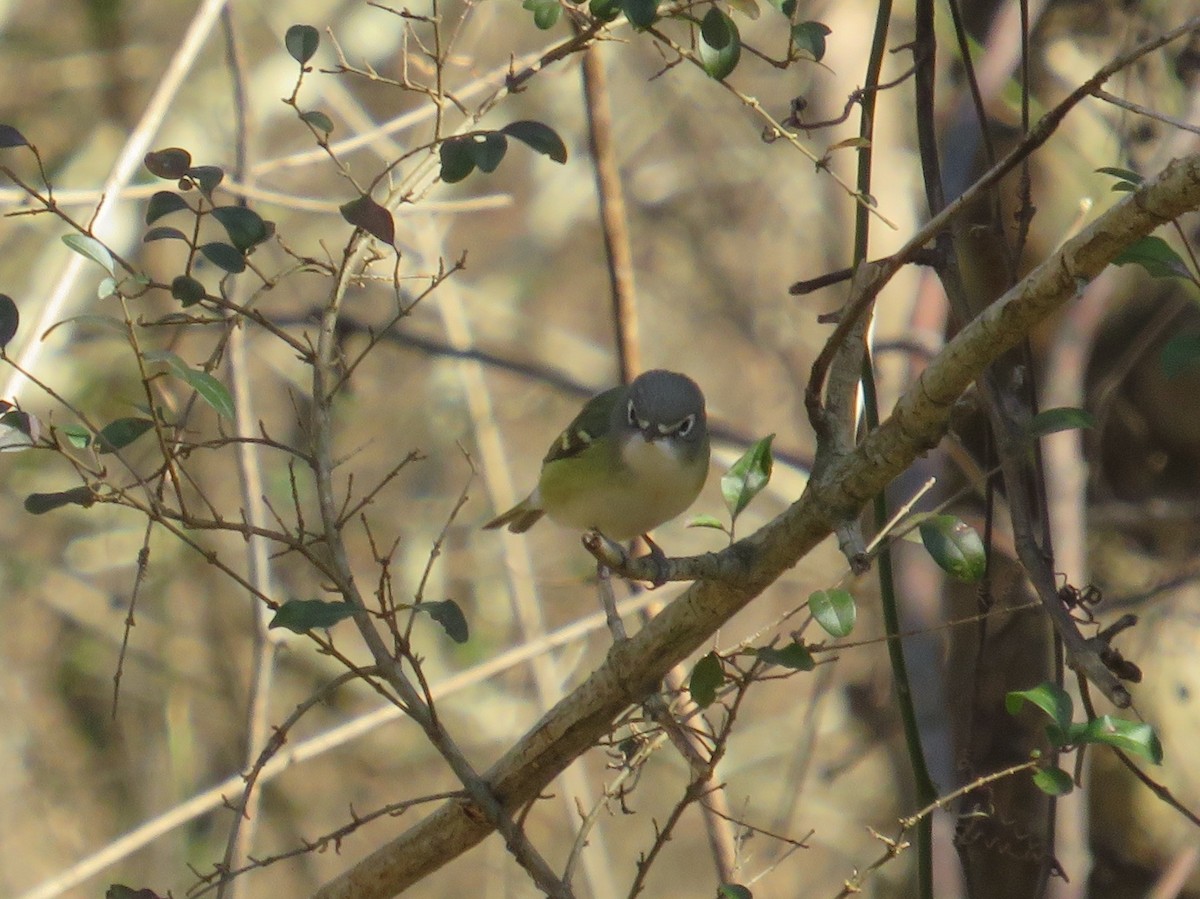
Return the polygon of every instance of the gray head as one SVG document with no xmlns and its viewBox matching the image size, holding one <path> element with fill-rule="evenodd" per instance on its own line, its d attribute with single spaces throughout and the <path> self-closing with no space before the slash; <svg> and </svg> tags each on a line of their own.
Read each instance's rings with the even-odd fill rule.
<svg viewBox="0 0 1200 899">
<path fill-rule="evenodd" d="M 706 432 L 706 417 L 704 396 L 697 384 L 685 375 L 665 370 L 657 369 L 642 373 L 630 384 L 626 403 L 620 408 L 614 410 L 622 428 L 638 429 L 647 441 L 669 436 L 685 441 L 699 441 Z"/>
</svg>

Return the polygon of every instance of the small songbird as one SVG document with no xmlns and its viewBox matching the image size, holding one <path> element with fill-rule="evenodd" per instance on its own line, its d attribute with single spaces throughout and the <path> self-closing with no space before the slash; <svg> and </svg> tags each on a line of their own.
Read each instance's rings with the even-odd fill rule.
<svg viewBox="0 0 1200 899">
<path fill-rule="evenodd" d="M 704 396 L 695 382 L 680 373 L 653 369 L 640 375 L 630 385 L 614 387 L 591 398 L 551 446 L 544 459 L 537 487 L 522 502 L 483 525 L 490 530 L 504 526 L 514 533 L 524 533 L 545 514 L 562 526 L 598 531 L 615 542 L 633 539 L 678 516 L 693 503 L 707 479 L 710 451 Z"/>
</svg>

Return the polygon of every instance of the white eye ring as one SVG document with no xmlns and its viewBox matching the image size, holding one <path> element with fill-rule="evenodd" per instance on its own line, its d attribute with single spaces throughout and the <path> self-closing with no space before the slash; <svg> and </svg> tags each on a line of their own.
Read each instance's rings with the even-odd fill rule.
<svg viewBox="0 0 1200 899">
<path fill-rule="evenodd" d="M 627 421 L 630 426 L 634 427 L 638 427 L 638 421 L 633 400 L 629 399 L 627 406 Z"/>
<path fill-rule="evenodd" d="M 677 435 L 682 438 L 686 438 L 692 431 L 695 425 L 695 415 L 688 415 L 676 426 L 675 431 Z"/>
</svg>

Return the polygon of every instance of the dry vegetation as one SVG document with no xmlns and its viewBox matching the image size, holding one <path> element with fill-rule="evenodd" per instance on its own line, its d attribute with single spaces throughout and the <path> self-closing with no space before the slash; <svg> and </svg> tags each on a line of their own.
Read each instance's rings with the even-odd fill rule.
<svg viewBox="0 0 1200 899">
<path fill-rule="evenodd" d="M 273 603 L 348 595 L 337 573 L 351 571 L 368 606 L 454 599 L 466 615 L 471 639 L 460 646 L 425 614 L 374 627 L 434 699 L 437 725 L 484 772 L 610 656 L 590 558 L 575 535 L 544 524 L 523 539 L 478 529 L 534 480 L 544 448 L 586 396 L 618 378 L 616 341 L 638 368 L 677 368 L 701 382 L 717 434 L 710 482 L 692 512 L 725 516 L 718 476 L 759 436 L 775 433 L 775 476 L 736 525 L 739 538 L 774 520 L 802 495 L 817 449 L 804 402 L 814 361 L 834 329 L 817 318 L 843 305 L 849 282 L 793 297 L 788 286 L 852 264 L 857 206 L 832 175 L 853 184 L 857 151 L 846 145 L 817 167 L 789 140 L 764 138 L 804 98 L 803 121 L 835 119 L 863 80 L 877 8 L 847 1 L 797 12 L 830 28 L 825 57 L 775 68 L 746 51 L 727 89 L 669 47 L 689 35 L 677 22 L 650 36 L 615 24 L 593 50 L 605 71 L 636 300 L 616 329 L 578 52 L 534 65 L 572 37 L 565 20 L 542 32 L 515 0 L 439 3 L 436 30 L 423 1 L 398 12 L 362 1 L 163 4 L 89 0 L 47 14 L 34 3 L 1 8 L 3 120 L 37 146 L 62 211 L 86 229 L 113 166 L 145 137 L 95 234 L 136 269 L 168 284 L 184 263 L 178 242 L 141 243 L 149 194 L 168 186 L 139 165 L 145 149 L 187 147 L 195 164 L 225 168 L 220 203 L 245 199 L 276 231 L 224 287 L 228 303 L 260 313 L 257 324 L 205 302 L 209 323 L 180 325 L 168 291 L 95 299 L 103 272 L 62 245 L 70 226 L 0 178 L 0 290 L 17 300 L 22 329 L 6 351 L 67 403 L 0 367 L 1 395 L 55 428 L 144 414 L 148 396 L 177 431 L 145 436 L 114 457 L 37 451 L 0 454 L 0 597 L 0 896 L 97 898 L 114 881 L 182 898 L 216 882 L 247 773 L 278 726 L 288 729 L 254 786 L 233 863 L 253 869 L 221 887 L 238 896 L 387 895 L 338 891 L 335 880 L 464 787 L 424 731 L 394 703 L 396 671 L 346 679 L 347 665 L 380 665 L 350 620 L 312 638 L 266 627 Z M 755 896 L 833 896 L 862 874 L 872 896 L 916 896 L 916 849 L 885 845 L 925 802 L 905 754 L 874 569 L 855 577 L 831 538 L 753 589 L 758 597 L 688 651 L 676 688 L 703 654 L 796 639 L 816 645 L 817 669 L 736 684 L 700 718 L 681 689 L 667 692 L 700 744 L 653 746 L 664 720 L 638 696 L 608 735 L 514 814 L 525 844 L 560 877 L 593 809 L 572 881 L 575 896 L 627 896 L 646 854 L 663 850 L 645 872 L 646 897 L 714 895 L 721 880 L 749 885 Z M 1200 808 L 1200 788 L 1187 770 L 1200 687 L 1185 661 L 1200 639 L 1194 578 L 1197 464 L 1196 366 L 1168 377 L 1157 360 L 1170 336 L 1200 332 L 1194 281 L 1154 279 L 1128 265 L 1079 285 L 1079 297 L 1033 332 L 1029 359 L 998 369 L 1037 382 L 1043 406 L 1087 406 L 1098 426 L 1045 441 L 1055 572 L 1106 595 L 1095 613 L 1168 582 L 1118 648 L 1145 671 L 1133 706 L 1160 730 L 1167 762 L 1154 772 L 1184 807 Z M 955 511 L 979 529 L 996 516 L 990 595 L 948 581 L 919 544 L 897 541 L 892 552 L 917 718 L 939 796 L 1028 760 L 1045 720 L 1004 713 L 1004 693 L 1055 678 L 1053 631 L 1018 562 L 1005 490 L 983 503 L 988 456 L 978 398 L 946 441 L 892 483 L 893 509 L 938 477 L 919 509 L 959 496 Z M 936 896 L 1034 896 L 1056 857 L 1071 882 L 1051 881 L 1054 897 L 1088 896 L 1087 808 L 1106 877 L 1092 896 L 1199 887 L 1195 827 L 1106 758 L 1102 786 L 1058 802 L 1058 844 L 1049 844 L 1046 802 L 1021 770 L 931 814 Z M 1134 167 L 1148 179 L 1197 148 L 1195 132 L 1091 96 L 1076 106 L 1042 148 L 954 226 L 972 316 L 1122 197 L 1098 166 Z M 1034 121 L 1105 64 L 1197 14 L 1195 2 L 1140 8 L 1059 2 L 1032 10 L 1029 69 Z M 899 251 L 928 218 L 914 113 L 912 10 L 892 18 L 873 140 L 875 209 L 868 257 Z M 948 308 L 933 270 L 908 264 L 879 293 L 872 336 L 883 415 L 967 317 Z M 948 15 L 938 5 L 937 127 L 950 199 L 989 168 Z M 1125 66 L 1104 88 L 1138 106 L 1196 122 L 1196 31 Z M 563 166 L 513 140 L 498 170 L 450 186 L 439 181 L 436 139 L 532 118 L 552 126 L 569 150 Z M 989 27 L 980 3 L 966 23 L 981 46 L 979 81 L 999 156 L 1021 143 L 1018 21 Z M 495 835 L 412 886 L 409 895 L 535 896 L 531 875 Z M 246 418 L 225 420 L 175 377 L 144 382 L 130 343 L 96 320 L 77 320 L 41 339 L 48 325 L 80 314 L 132 321 L 141 351 L 169 350 L 228 385 Z M 416 149 L 372 194 L 393 207 L 397 253 L 353 230 L 337 210 L 386 167 Z M 301 21 L 319 27 L 323 42 L 295 96 L 301 110 L 319 109 L 334 123 L 327 152 L 286 102 L 298 75 L 282 36 Z M 293 447 L 317 464 L 326 436 L 336 498 L 371 499 L 343 524 L 344 561 L 323 533 L 319 481 Z M 842 649 L 805 618 L 809 594 L 838 585 L 854 594 L 858 623 Z M 757 20 L 733 11 L 743 42 L 779 58 L 787 48 L 786 19 L 764 0 Z M 1011 271 L 987 218 L 999 206 L 1010 246 L 1025 171 L 1036 214 Z M 723 534 L 676 521 L 655 535 L 672 557 L 723 550 Z M 104 502 L 28 515 L 26 496 L 95 484 Z M 816 156 L 859 133 L 859 107 L 842 124 L 794 134 Z M 290 547 L 243 539 L 242 520 L 285 532 L 302 519 L 307 532 Z M 143 514 L 160 488 L 214 528 L 181 527 L 174 513 Z M 618 586 L 631 608 L 662 607 L 688 587 L 674 582 L 651 594 Z M 40 188 L 32 155 L 9 146 L 0 164 Z M 165 441 L 175 439 L 181 487 L 155 479 Z M 314 400 L 313 373 L 345 379 L 327 410 Z M 1186 259 L 1195 216 L 1167 236 Z M 338 284 L 338 323 L 317 347 Z M 100 460 L 117 492 L 80 470 Z M 231 435 L 269 437 L 245 456 Z M 690 782 L 713 796 L 682 808 Z M 681 808 L 669 843 L 655 837 Z M 196 271 L 215 295 L 217 268 Z"/>
</svg>

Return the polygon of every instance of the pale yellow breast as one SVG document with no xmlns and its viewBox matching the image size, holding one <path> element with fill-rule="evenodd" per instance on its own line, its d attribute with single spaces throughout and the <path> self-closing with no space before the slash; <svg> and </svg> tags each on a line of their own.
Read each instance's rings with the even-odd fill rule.
<svg viewBox="0 0 1200 899">
<path fill-rule="evenodd" d="M 608 482 L 604 490 L 581 490 L 565 501 L 560 500 L 550 516 L 560 524 L 584 530 L 596 528 L 612 540 L 626 540 L 645 533 L 679 515 L 692 504 L 704 483 L 707 470 L 685 470 L 670 444 L 663 440 L 648 442 L 636 435 L 623 447 L 623 458 L 628 470 Z"/>
</svg>

